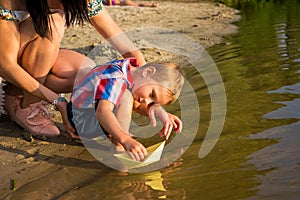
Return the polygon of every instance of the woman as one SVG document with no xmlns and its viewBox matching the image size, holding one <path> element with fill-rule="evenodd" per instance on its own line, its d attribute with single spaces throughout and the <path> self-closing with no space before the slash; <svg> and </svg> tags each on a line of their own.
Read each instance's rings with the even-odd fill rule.
<svg viewBox="0 0 300 200">
<path fill-rule="evenodd" d="M 6 85 L 5 108 L 11 118 L 29 132 L 34 135 L 39 135 L 54 136 L 59 134 L 58 128 L 54 125 L 47 109 L 42 103 L 41 100 L 51 103 L 60 111 L 66 130 L 73 136 L 73 129 L 68 120 L 67 121 L 66 103 L 64 99 L 59 97 L 58 93 L 68 93 L 72 91 L 73 86 L 76 74 L 81 64 L 86 58 L 85 56 L 73 51 L 65 49 L 60 49 L 60 43 L 64 34 L 65 25 L 69 26 L 75 23 L 82 24 L 89 21 L 102 36 L 110 41 L 124 57 L 136 57 L 140 64 L 145 64 L 144 56 L 135 48 L 131 48 L 135 45 L 122 45 L 112 39 L 121 35 L 124 40 L 124 35 L 122 31 L 116 24 L 102 5 L 102 0 L 71 0 L 0 0 L 0 76 L 11 84 Z"/>
</svg>

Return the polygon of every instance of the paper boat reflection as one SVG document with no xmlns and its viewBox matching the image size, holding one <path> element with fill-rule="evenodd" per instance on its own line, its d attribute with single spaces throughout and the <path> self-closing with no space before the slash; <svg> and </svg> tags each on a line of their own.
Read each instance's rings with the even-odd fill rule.
<svg viewBox="0 0 300 200">
<path fill-rule="evenodd" d="M 159 161 L 161 157 L 165 145 L 165 141 L 164 141 L 157 144 L 151 146 L 147 148 L 148 155 L 146 159 L 143 161 L 136 161 L 131 158 L 126 152 L 117 154 L 114 154 L 114 156 L 118 158 L 127 168 L 136 168 L 146 166 L 152 163 Z"/>
</svg>

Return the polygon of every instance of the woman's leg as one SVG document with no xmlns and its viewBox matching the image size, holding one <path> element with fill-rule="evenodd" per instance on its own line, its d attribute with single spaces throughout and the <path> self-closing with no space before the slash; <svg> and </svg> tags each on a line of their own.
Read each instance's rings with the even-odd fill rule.
<svg viewBox="0 0 300 200">
<path fill-rule="evenodd" d="M 78 79 L 85 74 L 92 68 L 96 66 L 95 62 L 83 55 L 77 52 L 71 50 L 65 49 L 60 49 L 56 60 L 50 72 L 47 77 L 45 82 L 45 86 L 54 91 L 58 93 L 71 93 L 73 89 L 74 83 Z"/>
<path fill-rule="evenodd" d="M 45 84 L 48 75 L 57 58 L 59 50 L 59 46 L 64 33 L 64 20 L 62 14 L 56 13 L 51 15 L 51 22 L 52 36 L 51 40 L 46 38 L 42 38 L 36 34 L 31 18 L 30 18 L 19 24 L 20 36 L 20 48 L 18 54 L 18 64 L 25 70 L 34 78 L 42 84 Z M 32 134 L 34 135 L 55 136 L 60 133 L 59 129 L 56 127 L 48 110 L 42 103 L 40 99 L 29 92 L 23 91 L 23 97 L 20 102 L 16 100 L 16 108 L 15 113 L 10 113 L 11 118 L 17 123 Z M 14 104 L 10 106 L 14 108 Z"/>
<path fill-rule="evenodd" d="M 52 32 L 52 36 L 51 40 L 44 38 L 39 37 L 35 32 L 31 18 L 25 21 L 20 24 L 21 40 L 19 56 L 19 64 L 31 75 L 42 84 L 45 84 L 46 78 L 55 62 L 57 58 L 59 50 L 60 43 L 63 37 L 64 31 L 64 21 L 63 17 L 60 13 L 56 13 L 51 15 L 52 19 L 51 22 Z M 23 92 L 24 97 L 20 107 L 27 107 L 31 104 L 41 100 L 28 92 Z"/>
</svg>

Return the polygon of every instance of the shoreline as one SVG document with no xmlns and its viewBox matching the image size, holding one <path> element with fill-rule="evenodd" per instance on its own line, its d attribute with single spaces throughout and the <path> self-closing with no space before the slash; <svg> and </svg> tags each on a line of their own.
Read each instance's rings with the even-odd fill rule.
<svg viewBox="0 0 300 200">
<path fill-rule="evenodd" d="M 238 10 L 228 7 L 223 4 L 206 2 L 207 1 L 196 3 L 171 2 L 167 1 L 168 2 L 160 2 L 160 6 L 156 8 L 140 7 L 110 6 L 106 7 L 111 16 L 125 33 L 140 28 L 147 28 L 152 27 L 169 29 L 187 35 L 197 42 L 205 48 L 221 43 L 224 36 L 238 32 L 238 27 L 231 23 L 238 21 L 240 18 Z M 86 55 L 96 46 L 105 42 L 105 40 L 96 32 L 95 32 L 90 24 L 86 24 L 82 27 L 75 26 L 68 29 L 65 34 L 62 44 L 63 47 L 73 49 Z"/>
<path fill-rule="evenodd" d="M 89 156 L 81 157 L 82 154 L 88 154 L 82 145 L 76 141 L 71 140 L 63 130 L 63 126 L 60 120 L 59 113 L 54 112 L 56 123 L 61 131 L 61 135 L 55 138 L 45 140 L 41 140 L 32 138 L 16 124 L 9 121 L 7 117 L 1 115 L 0 122 L 0 146 L 1 150 L 0 167 L 0 197 L 6 197 L 12 193 L 11 180 L 16 181 L 16 189 L 22 190 L 22 186 L 28 184 L 52 173 L 59 168 L 66 166 L 75 167 L 83 162 L 92 163 L 98 162 Z M 222 42 L 223 36 L 235 33 L 239 30 L 232 23 L 239 20 L 238 11 L 220 4 L 216 4 L 207 2 L 187 3 L 177 2 L 165 2 L 159 1 L 160 6 L 156 8 L 126 7 L 114 6 L 116 7 L 107 7 L 108 11 L 124 32 L 130 31 L 137 28 L 158 27 L 170 29 L 187 35 L 206 48 Z M 69 48 L 87 55 L 94 47 L 104 43 L 105 41 L 99 34 L 94 31 L 91 25 L 85 25 L 82 27 L 75 26 L 66 30 L 64 38 L 62 42 L 62 47 Z M 143 52 L 147 61 L 157 60 L 161 57 L 162 52 L 157 52 L 154 54 L 148 50 Z M 99 162 L 99 165 L 105 170 L 107 168 Z"/>
</svg>

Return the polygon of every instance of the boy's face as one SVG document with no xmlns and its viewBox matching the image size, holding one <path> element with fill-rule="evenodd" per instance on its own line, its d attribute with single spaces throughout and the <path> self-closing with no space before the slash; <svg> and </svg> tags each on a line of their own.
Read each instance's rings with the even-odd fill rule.
<svg viewBox="0 0 300 200">
<path fill-rule="evenodd" d="M 168 89 L 163 85 L 153 80 L 146 80 L 144 79 L 143 83 L 135 83 L 132 89 L 132 93 L 134 100 L 134 109 L 142 108 L 145 109 L 151 105 L 154 104 L 166 105 L 169 101 L 168 95 Z"/>
</svg>

